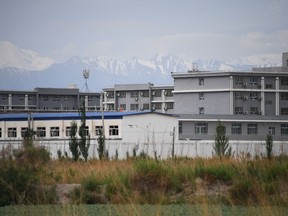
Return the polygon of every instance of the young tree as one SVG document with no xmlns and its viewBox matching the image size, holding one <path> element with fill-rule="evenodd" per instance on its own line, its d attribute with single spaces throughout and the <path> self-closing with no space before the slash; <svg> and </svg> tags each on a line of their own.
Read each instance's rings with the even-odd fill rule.
<svg viewBox="0 0 288 216">
<path fill-rule="evenodd" d="M 90 141 L 90 137 L 89 132 L 87 135 L 86 126 L 86 113 L 85 104 L 84 102 L 82 106 L 81 106 L 79 111 L 81 116 L 81 124 L 79 128 L 79 137 L 80 135 L 79 145 L 80 151 L 82 155 L 85 160 L 86 161 L 87 161 L 89 153 Z"/>
<path fill-rule="evenodd" d="M 99 135 L 97 139 L 98 145 L 97 151 L 98 151 L 99 158 L 101 161 L 103 157 L 104 159 L 105 153 L 105 138 L 103 134 L 103 130 L 99 130 Z"/>
<path fill-rule="evenodd" d="M 268 159 L 271 160 L 272 156 L 273 146 L 273 138 L 271 134 L 269 133 L 266 138 L 266 154 Z"/>
<path fill-rule="evenodd" d="M 77 138 L 77 124 L 74 120 L 71 124 L 70 133 L 70 135 L 69 148 L 72 154 L 72 157 L 74 161 L 77 161 L 80 155 L 79 144 Z"/>
<path fill-rule="evenodd" d="M 216 128 L 216 132 L 215 143 L 213 147 L 214 151 L 214 155 L 215 155 L 221 158 L 219 159 L 222 159 L 222 157 L 230 157 L 232 153 L 232 152 L 231 148 L 229 144 L 229 140 L 227 136 L 226 137 L 225 128 L 219 120 L 218 125 Z"/>
</svg>

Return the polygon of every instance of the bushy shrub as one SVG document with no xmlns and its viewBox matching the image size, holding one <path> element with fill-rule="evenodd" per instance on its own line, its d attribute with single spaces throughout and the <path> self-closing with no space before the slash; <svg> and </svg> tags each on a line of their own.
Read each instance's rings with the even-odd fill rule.
<svg viewBox="0 0 288 216">
<path fill-rule="evenodd" d="M 2 158 L 0 161 L 0 192 L 1 196 L 0 201 L 0 206 L 3 206 L 13 204 L 18 204 L 33 203 L 37 200 L 41 201 L 41 197 L 38 197 L 38 190 L 36 190 L 36 186 L 39 182 L 39 174 L 42 168 L 42 166 L 50 160 L 50 154 L 45 148 L 41 147 L 34 147 L 32 143 L 23 142 L 23 148 L 15 151 L 9 158 Z"/>
</svg>

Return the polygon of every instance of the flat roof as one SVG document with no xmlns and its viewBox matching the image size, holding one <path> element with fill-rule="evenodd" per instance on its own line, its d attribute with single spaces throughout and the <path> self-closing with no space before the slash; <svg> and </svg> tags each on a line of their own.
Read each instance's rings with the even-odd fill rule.
<svg viewBox="0 0 288 216">
<path fill-rule="evenodd" d="M 80 113 L 76 112 L 71 113 L 67 112 L 62 112 L 60 113 L 31 113 L 31 118 L 34 120 L 79 120 L 82 118 L 81 117 Z M 0 114 L 0 121 L 27 121 L 28 117 L 29 117 L 29 113 L 10 113 L 8 114 Z M 104 119 L 121 119 L 124 117 L 123 116 L 140 114 L 147 113 L 144 111 L 140 112 L 105 112 L 103 113 L 104 117 Z M 102 119 L 102 113 L 100 112 L 86 112 L 86 119 Z"/>
<path fill-rule="evenodd" d="M 178 116 L 178 120 L 181 121 L 195 121 L 200 122 L 198 121 L 209 122 L 215 122 L 219 121 L 224 122 L 271 122 L 277 123 L 275 122 L 288 123 L 288 115 L 286 116 L 281 115 L 277 116 L 254 115 L 224 115 L 204 114 L 179 114 Z"/>
</svg>

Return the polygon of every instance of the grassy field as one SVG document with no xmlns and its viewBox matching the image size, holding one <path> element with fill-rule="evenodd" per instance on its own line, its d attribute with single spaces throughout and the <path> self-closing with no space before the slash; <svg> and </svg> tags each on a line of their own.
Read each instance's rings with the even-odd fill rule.
<svg viewBox="0 0 288 216">
<path fill-rule="evenodd" d="M 186 158 L 176 158 L 164 160 L 157 160 L 150 158 L 137 157 L 124 160 L 89 160 L 85 162 L 80 160 L 75 162 L 67 158 L 60 160 L 50 160 L 42 149 L 29 149 L 19 153 L 14 158 L 8 157 L 2 157 L 0 161 L 0 205 L 0 215 L 95 215 L 95 211 L 99 215 L 212 215 L 271 215 L 287 215 L 288 209 L 288 156 L 274 157 L 270 160 L 263 158 L 254 159 L 246 158 L 232 159 L 226 158 L 196 159 Z M 60 196 L 59 191 L 63 186 L 78 184 L 78 186 Z M 66 198 L 63 205 L 57 205 L 62 197 Z"/>
<path fill-rule="evenodd" d="M 288 159 L 285 157 L 268 160 L 264 159 L 254 160 L 243 160 L 225 159 L 221 160 L 217 158 L 209 159 L 194 159 L 180 158 L 161 161 L 157 161 L 153 159 L 138 159 L 105 161 L 92 160 L 87 162 L 53 161 L 47 164 L 40 176 L 41 182 L 49 185 L 62 184 L 79 183 L 82 187 L 71 194 L 72 203 L 83 204 L 87 203 L 138 204 L 200 204 L 204 203 L 215 204 L 238 205 L 259 205 L 263 206 L 268 205 L 286 206 L 288 203 Z M 103 195 L 106 200 L 103 200 Z"/>
<path fill-rule="evenodd" d="M 147 204 L 139 205 L 113 205 L 95 204 L 93 205 L 70 205 L 66 206 L 54 205 L 20 206 L 12 206 L 0 208 L 0 215 L 18 215 L 27 216 L 36 215 L 34 216 L 50 215 L 85 216 L 83 215 L 91 216 L 89 215 L 105 216 L 109 215 L 114 216 L 138 215 L 145 216 L 161 216 L 159 215 L 172 216 L 178 215 L 185 216 L 196 215 L 231 216 L 229 215 L 238 216 L 256 215 L 267 216 L 275 215 L 280 216 L 286 216 L 288 211 L 288 207 L 257 207 L 218 205 L 189 205 L 185 204 L 179 205 L 151 205 Z"/>
</svg>

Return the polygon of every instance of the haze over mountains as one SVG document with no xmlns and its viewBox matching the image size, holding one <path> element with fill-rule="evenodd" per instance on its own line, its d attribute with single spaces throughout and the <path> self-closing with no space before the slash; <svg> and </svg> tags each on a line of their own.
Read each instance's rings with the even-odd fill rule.
<svg viewBox="0 0 288 216">
<path fill-rule="evenodd" d="M 200 70 L 218 70 L 225 71 L 230 70 L 234 71 L 241 70 L 248 70 L 255 65 L 251 64 L 245 59 L 239 60 L 239 63 L 227 63 L 215 59 L 209 60 L 198 59 L 193 61 L 188 62 L 179 57 L 170 55 L 158 55 L 148 60 L 135 57 L 125 61 L 121 61 L 105 56 L 98 56 L 94 58 L 82 57 L 75 56 L 61 63 L 57 63 L 48 57 L 44 57 L 34 51 L 21 49 L 9 42 L 0 42 L 0 90 L 31 90 L 37 87 L 55 87 L 64 88 L 71 84 L 76 84 L 80 91 L 84 85 L 84 79 L 82 73 L 83 69 L 90 69 L 90 76 L 88 80 L 89 91 L 99 91 L 103 88 L 107 87 L 111 87 L 115 84 L 144 83 L 152 82 L 155 85 L 173 85 L 173 80 L 170 74 L 172 72 L 185 72 L 192 69 L 193 64 Z"/>
</svg>

